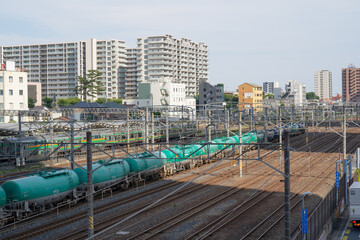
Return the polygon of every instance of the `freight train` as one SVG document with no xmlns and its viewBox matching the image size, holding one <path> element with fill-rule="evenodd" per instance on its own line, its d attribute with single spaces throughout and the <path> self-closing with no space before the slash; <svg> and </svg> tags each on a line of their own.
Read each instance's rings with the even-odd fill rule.
<svg viewBox="0 0 360 240">
<path fill-rule="evenodd" d="M 93 174 L 93 182 L 95 191 L 110 188 L 127 189 L 129 185 L 142 179 L 161 177 L 172 175 L 178 171 L 195 167 L 203 164 L 209 162 L 209 158 L 221 152 L 225 153 L 233 148 L 233 143 L 239 143 L 239 137 L 235 135 L 231 137 L 225 137 L 213 139 L 210 143 L 216 144 L 208 144 L 204 142 L 199 142 L 191 145 L 177 146 L 157 152 L 147 152 L 137 155 L 132 158 L 119 159 L 108 161 L 101 160 L 93 163 L 93 169 L 98 169 Z M 61 170 L 44 171 L 22 178 L 7 181 L 0 186 L 0 220 L 11 216 L 17 219 L 21 219 L 35 213 L 39 213 L 55 206 L 59 203 L 70 199 L 74 204 L 86 194 L 87 172 L 85 167 L 72 170 L 65 169 Z M 263 142 L 265 137 L 265 131 L 251 131 L 242 135 L 242 143 L 256 143 Z M 303 124 L 291 124 L 283 127 L 284 130 L 288 130 L 293 135 L 301 133 L 305 130 Z M 279 129 L 275 128 L 267 131 L 268 135 L 268 141 L 276 141 L 279 136 Z M 0 223 L 5 223 L 5 221 L 0 221 Z"/>
</svg>

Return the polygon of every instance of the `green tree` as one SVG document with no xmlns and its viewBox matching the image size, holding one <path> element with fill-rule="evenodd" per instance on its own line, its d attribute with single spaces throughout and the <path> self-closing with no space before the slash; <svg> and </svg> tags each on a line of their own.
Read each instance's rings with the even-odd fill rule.
<svg viewBox="0 0 360 240">
<path fill-rule="evenodd" d="M 101 104 L 106 103 L 106 99 L 104 98 L 98 98 L 98 100 L 97 98 L 95 102 Z"/>
<path fill-rule="evenodd" d="M 34 108 L 36 102 L 37 101 L 32 98 L 28 98 L 28 108 Z"/>
<path fill-rule="evenodd" d="M 306 99 L 308 100 L 315 99 L 319 99 L 319 97 L 313 92 L 307 92 L 306 95 Z"/>
<path fill-rule="evenodd" d="M 65 98 L 61 98 L 57 100 L 57 105 L 58 107 L 67 106 L 67 100 Z"/>
<path fill-rule="evenodd" d="M 122 100 L 124 99 L 121 98 L 119 99 L 108 99 L 107 102 L 113 102 L 118 104 L 122 104 Z"/>
<path fill-rule="evenodd" d="M 70 106 L 79 102 L 81 102 L 81 100 L 80 99 L 76 97 L 71 97 L 73 98 L 61 98 L 57 100 L 57 104 L 59 107 L 66 106 Z"/>
<path fill-rule="evenodd" d="M 78 84 L 75 88 L 75 92 L 79 95 L 80 95 L 83 100 L 86 101 L 88 97 L 95 97 L 95 96 L 100 94 L 105 91 L 105 87 L 104 89 L 101 79 L 102 79 L 102 74 L 100 71 L 96 70 L 89 70 L 87 74 L 83 77 L 82 76 L 78 76 Z"/>
<path fill-rule="evenodd" d="M 53 99 L 51 98 L 46 97 L 42 100 L 43 102 L 43 106 L 45 106 L 50 109 L 53 108 L 53 104 L 52 106 L 53 103 Z"/>
<path fill-rule="evenodd" d="M 266 94 L 264 95 L 263 93 L 263 99 L 267 98 L 270 99 L 274 99 L 274 95 L 272 94 Z"/>
<path fill-rule="evenodd" d="M 70 105 L 68 106 L 75 104 L 82 101 L 80 100 L 82 99 L 75 97 L 69 97 L 71 98 L 67 98 L 67 103 Z"/>
</svg>

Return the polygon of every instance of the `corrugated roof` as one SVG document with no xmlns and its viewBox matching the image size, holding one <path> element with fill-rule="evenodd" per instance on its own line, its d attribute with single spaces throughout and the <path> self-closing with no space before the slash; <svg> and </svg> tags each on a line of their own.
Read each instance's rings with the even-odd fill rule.
<svg viewBox="0 0 360 240">
<path fill-rule="evenodd" d="M 105 106 L 103 107 L 110 108 L 129 108 L 129 106 L 123 105 L 116 103 L 112 102 L 108 102 L 101 105 Z"/>
<path fill-rule="evenodd" d="M 67 107 L 69 108 L 106 108 L 103 104 L 95 103 L 88 102 L 82 101 L 84 102 L 81 102 L 74 104 L 70 106 Z"/>
</svg>

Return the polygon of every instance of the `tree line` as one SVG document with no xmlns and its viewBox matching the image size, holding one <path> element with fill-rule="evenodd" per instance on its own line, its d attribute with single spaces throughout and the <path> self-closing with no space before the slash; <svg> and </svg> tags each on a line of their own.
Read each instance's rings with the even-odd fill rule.
<svg viewBox="0 0 360 240">
<path fill-rule="evenodd" d="M 56 106 L 61 107 L 66 106 L 70 106 L 77 103 L 82 101 L 91 102 L 89 98 L 93 98 L 105 92 L 105 88 L 102 82 L 102 73 L 97 70 L 89 70 L 85 76 L 78 76 L 78 83 L 76 87 L 75 85 L 74 92 L 80 97 L 61 98 L 56 100 Z M 54 98 L 45 97 L 42 101 L 42 105 L 50 109 L 54 107 Z M 108 102 L 112 102 L 122 104 L 122 99 L 113 99 L 97 98 L 94 102 L 101 104 Z M 36 100 L 29 97 L 28 102 L 28 108 L 32 108 L 35 106 Z"/>
</svg>

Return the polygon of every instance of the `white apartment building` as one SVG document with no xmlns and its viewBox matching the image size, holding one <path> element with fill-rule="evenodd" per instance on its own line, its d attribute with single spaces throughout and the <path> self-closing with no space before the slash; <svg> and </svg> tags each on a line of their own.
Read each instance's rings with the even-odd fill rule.
<svg viewBox="0 0 360 240">
<path fill-rule="evenodd" d="M 208 47 L 203 43 L 195 43 L 188 39 L 176 39 L 170 35 L 165 35 L 161 36 L 154 36 L 142 38 L 138 38 L 137 45 L 139 51 L 137 60 L 138 82 L 145 82 L 150 80 L 169 77 L 181 83 L 185 84 L 185 95 L 194 97 L 198 92 L 199 82 L 208 80 Z"/>
<path fill-rule="evenodd" d="M 323 70 L 319 71 L 316 71 L 314 75 L 314 87 L 315 93 L 320 99 L 324 99 L 326 98 L 331 100 L 332 96 L 332 72 L 328 70 Z"/>
<path fill-rule="evenodd" d="M 290 80 L 289 82 L 285 84 L 285 88 L 286 94 L 295 96 L 294 97 L 294 105 L 297 106 L 302 106 L 306 104 L 306 87 L 304 83 L 299 83 L 295 80 Z"/>
<path fill-rule="evenodd" d="M 137 98 L 137 58 L 138 52 L 139 52 L 137 48 L 127 48 L 126 51 L 126 69 L 125 90 L 126 92 L 125 97 L 128 98 Z"/>
<path fill-rule="evenodd" d="M 74 89 L 77 83 L 77 77 L 84 74 L 85 70 L 84 61 L 84 54 L 85 46 L 83 42 L 70 42 L 68 43 L 36 44 L 32 45 L 22 45 L 16 46 L 0 47 L 0 55 L 1 60 L 9 60 L 17 62 L 15 67 L 25 69 L 28 73 L 28 82 L 41 82 L 42 88 L 42 97 L 60 98 L 75 97 Z"/>
<path fill-rule="evenodd" d="M 184 83 L 180 83 L 170 79 L 171 78 L 162 78 L 160 79 L 150 80 L 146 82 L 138 84 L 138 99 L 124 99 L 123 103 L 127 105 L 136 105 L 139 107 L 167 106 L 182 106 L 191 108 L 195 115 L 196 109 L 196 101 L 194 97 L 186 97 L 186 86 Z"/>
<path fill-rule="evenodd" d="M 22 110 L 28 110 L 28 84 L 27 73 L 22 69 L 16 69 L 14 62 L 7 61 L 6 64 L 1 66 L 0 71 L 0 122 L 18 121 L 17 111 Z"/>
<path fill-rule="evenodd" d="M 75 42 L 26 45 L 0 47 L 0 60 L 10 60 L 16 62 L 16 67 L 26 69 L 28 73 L 29 82 L 41 82 L 42 88 L 42 97 L 61 98 L 76 97 L 74 89 L 77 84 L 78 76 L 84 76 L 88 70 L 96 69 L 102 72 L 103 83 L 106 90 L 103 95 L 97 96 L 105 98 L 117 98 L 125 96 L 126 51 L 124 41 L 114 40 L 115 39 L 105 40 L 87 39 L 89 40 Z"/>
</svg>

